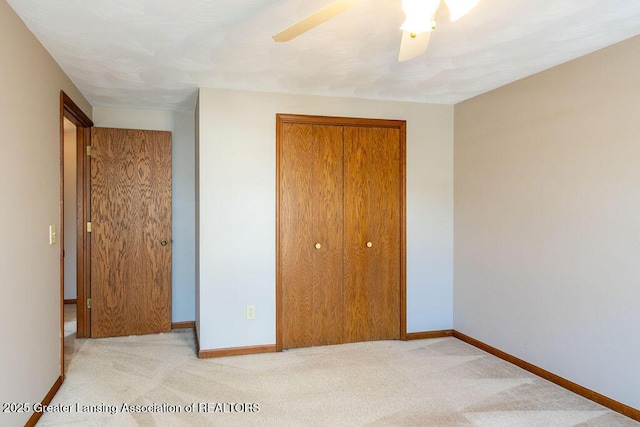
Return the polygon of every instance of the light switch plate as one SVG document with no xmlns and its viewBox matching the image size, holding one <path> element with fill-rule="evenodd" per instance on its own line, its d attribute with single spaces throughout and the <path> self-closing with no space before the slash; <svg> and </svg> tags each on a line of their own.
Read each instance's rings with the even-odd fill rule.
<svg viewBox="0 0 640 427">
<path fill-rule="evenodd" d="M 56 243 L 57 239 L 56 230 L 56 226 L 54 225 L 50 225 L 49 228 L 49 243 L 50 245 L 54 245 Z"/>
</svg>

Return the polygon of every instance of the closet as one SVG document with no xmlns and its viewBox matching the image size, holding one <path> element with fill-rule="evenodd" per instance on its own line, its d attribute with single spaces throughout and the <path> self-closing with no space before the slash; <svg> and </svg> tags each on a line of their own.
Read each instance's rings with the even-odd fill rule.
<svg viewBox="0 0 640 427">
<path fill-rule="evenodd" d="M 403 338 L 406 332 L 405 319 L 405 122 L 395 120 L 361 119 L 277 114 L 276 118 L 277 140 L 277 227 L 276 285 L 277 349 L 282 349 L 353 342 Z"/>
</svg>

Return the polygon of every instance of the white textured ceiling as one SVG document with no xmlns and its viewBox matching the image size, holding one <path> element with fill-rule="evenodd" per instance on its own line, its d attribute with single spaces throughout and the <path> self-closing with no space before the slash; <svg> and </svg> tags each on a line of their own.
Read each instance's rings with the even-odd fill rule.
<svg viewBox="0 0 640 427">
<path fill-rule="evenodd" d="M 8 0 L 9 3 L 93 105 L 165 109 L 170 110 L 191 108 L 197 87 L 208 87 L 436 103 L 455 103 L 622 40 L 640 34 L 640 0 L 482 0 L 474 10 L 457 22 L 449 22 L 447 8 L 442 4 L 437 15 L 438 29 L 433 33 L 427 53 L 409 62 L 397 63 L 403 16 L 400 0 L 363 0 L 351 9 L 288 43 L 275 43 L 270 36 L 326 4 L 331 0 Z"/>
</svg>

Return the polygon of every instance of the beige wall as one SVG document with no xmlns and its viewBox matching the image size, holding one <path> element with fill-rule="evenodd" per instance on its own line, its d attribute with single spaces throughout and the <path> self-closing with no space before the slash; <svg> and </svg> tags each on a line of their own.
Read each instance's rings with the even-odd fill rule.
<svg viewBox="0 0 640 427">
<path fill-rule="evenodd" d="M 640 115 L 640 36 L 466 101 L 455 106 L 454 328 L 559 375 L 636 408 L 640 408 L 640 368 L 640 343 L 637 338 L 640 325 Z"/>
<path fill-rule="evenodd" d="M 3 90 L 0 99 L 0 120 L 2 127 L 0 166 L 0 198 L 2 205 L 0 212 L 0 314 L 0 340 L 2 347 L 0 354 L 0 402 L 40 402 L 60 375 L 60 245 L 49 246 L 48 225 L 55 225 L 60 231 L 60 151 L 59 92 L 62 88 L 87 114 L 91 116 L 91 107 L 4 0 L 0 0 L 0 80 Z M 31 414 L 10 414 L 0 413 L 0 425 L 22 425 Z"/>
<path fill-rule="evenodd" d="M 94 106 L 93 111 L 93 119 L 95 127 L 106 127 L 128 129 L 161 130 L 166 131 L 173 131 L 174 123 L 174 113 L 170 111 L 109 107 Z"/>
<path fill-rule="evenodd" d="M 275 230 L 276 182 L 275 121 L 276 113 L 308 114 L 353 117 L 403 119 L 407 121 L 407 327 L 409 332 L 448 329 L 452 327 L 452 264 L 453 106 L 248 92 L 202 88 L 199 94 L 198 130 L 199 206 L 199 304 L 197 318 L 201 349 L 275 344 Z M 256 321 L 245 320 L 246 304 L 256 305 Z"/>
</svg>

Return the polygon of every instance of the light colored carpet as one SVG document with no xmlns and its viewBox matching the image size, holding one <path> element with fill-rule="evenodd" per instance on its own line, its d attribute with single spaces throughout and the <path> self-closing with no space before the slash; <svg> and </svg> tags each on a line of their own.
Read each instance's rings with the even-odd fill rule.
<svg viewBox="0 0 640 427">
<path fill-rule="evenodd" d="M 193 330 L 185 329 L 166 334 L 78 341 L 73 334 L 67 338 L 67 377 L 51 405 L 71 405 L 71 413 L 45 413 L 38 426 L 210 426 L 545 426 L 639 426 L 634 421 L 563 389 L 454 338 L 411 341 L 384 341 L 290 350 L 286 352 L 201 360 L 196 357 Z M 122 405 L 172 405 L 182 409 L 182 413 L 122 413 Z M 106 411 L 115 406 L 115 414 L 81 412 L 87 404 Z M 229 412 L 229 404 L 244 403 L 233 407 L 237 410 L 259 406 L 259 412 Z M 197 404 L 210 404 L 208 410 L 223 409 L 227 412 L 202 412 Z M 194 413 L 185 413 L 184 408 L 196 404 Z M 215 403 L 228 404 L 216 408 Z"/>
</svg>

